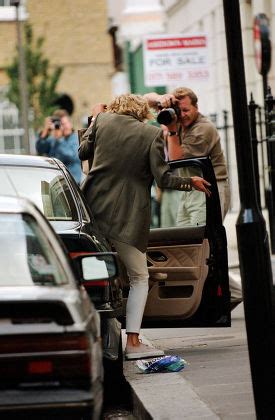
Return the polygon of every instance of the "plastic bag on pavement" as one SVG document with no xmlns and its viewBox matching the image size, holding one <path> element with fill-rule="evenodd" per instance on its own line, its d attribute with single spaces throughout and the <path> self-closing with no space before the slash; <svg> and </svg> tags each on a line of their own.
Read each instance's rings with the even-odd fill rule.
<svg viewBox="0 0 275 420">
<path fill-rule="evenodd" d="M 144 373 L 170 372 L 177 372 L 181 370 L 185 367 L 186 363 L 186 361 L 180 357 L 175 355 L 165 355 L 167 356 L 163 356 L 149 360 L 138 360 L 136 363 L 137 367 Z"/>
</svg>

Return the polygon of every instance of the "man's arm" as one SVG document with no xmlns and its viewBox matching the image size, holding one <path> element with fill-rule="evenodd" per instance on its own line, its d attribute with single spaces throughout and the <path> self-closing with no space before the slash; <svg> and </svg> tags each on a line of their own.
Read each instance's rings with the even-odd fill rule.
<svg viewBox="0 0 275 420">
<path fill-rule="evenodd" d="M 78 154 L 81 161 L 83 161 L 87 160 L 92 161 L 93 159 L 94 154 L 95 140 L 96 130 L 95 128 L 97 116 L 101 113 L 106 111 L 107 105 L 103 103 L 99 103 L 95 105 L 94 105 L 91 111 L 92 116 L 90 125 L 85 132 L 82 137 L 82 140 L 78 149 Z"/>
<path fill-rule="evenodd" d="M 171 103 L 174 104 L 178 102 L 174 95 L 168 93 L 166 94 L 161 95 L 156 93 L 157 92 L 149 92 L 151 93 L 144 94 L 143 97 L 148 103 L 149 106 L 154 109 L 158 111 L 160 104 L 162 108 L 166 108 L 171 106 Z"/>
<path fill-rule="evenodd" d="M 37 154 L 41 156 L 48 156 L 49 153 L 53 142 L 53 138 L 48 136 L 47 137 L 43 137 L 39 136 L 36 141 L 36 145 L 35 143 Z"/>
<path fill-rule="evenodd" d="M 93 120 L 91 124 L 88 128 L 82 137 L 82 140 L 79 146 L 78 151 L 78 155 L 80 160 L 83 161 L 88 160 L 92 160 L 94 155 L 94 149 L 95 135 L 94 122 Z"/>
<path fill-rule="evenodd" d="M 144 94 L 143 97 L 148 103 L 149 107 L 154 108 L 152 109 L 158 110 L 158 104 L 161 100 L 161 96 L 163 95 L 160 95 L 154 92 L 149 92 L 151 93 Z"/>
<path fill-rule="evenodd" d="M 52 126 L 52 122 L 50 117 L 47 117 L 44 122 L 44 126 L 38 137 L 36 141 L 36 150 L 38 154 L 38 155 L 47 156 L 50 151 L 52 143 L 52 139 L 50 136 L 51 131 L 53 127 Z"/>
<path fill-rule="evenodd" d="M 173 128 L 170 128 L 168 133 L 167 140 L 168 156 L 169 160 L 175 160 L 182 159 L 184 158 L 182 146 L 180 145 L 179 136 L 177 129 L 177 127 Z"/>
</svg>

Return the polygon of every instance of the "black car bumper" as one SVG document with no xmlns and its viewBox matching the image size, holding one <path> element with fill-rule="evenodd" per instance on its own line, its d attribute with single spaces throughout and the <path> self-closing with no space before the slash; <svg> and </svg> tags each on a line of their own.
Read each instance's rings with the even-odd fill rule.
<svg viewBox="0 0 275 420">
<path fill-rule="evenodd" d="M 57 419 L 68 418 L 72 419 L 82 414 L 94 419 L 99 419 L 102 407 L 103 396 L 101 387 L 99 387 L 95 393 L 88 390 L 72 389 L 51 389 L 11 390 L 1 390 L 0 397 L 0 418 L 3 420 L 27 418 L 30 419 Z"/>
</svg>

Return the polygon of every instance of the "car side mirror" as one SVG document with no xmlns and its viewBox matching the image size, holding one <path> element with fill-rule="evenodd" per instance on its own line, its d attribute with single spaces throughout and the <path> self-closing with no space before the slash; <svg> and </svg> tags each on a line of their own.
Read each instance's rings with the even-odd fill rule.
<svg viewBox="0 0 275 420">
<path fill-rule="evenodd" d="M 89 281 L 110 280 L 118 275 L 118 269 L 116 261 L 114 254 L 110 253 L 97 253 L 95 254 L 83 254 L 75 258 L 74 260 L 77 264 L 80 270 L 81 276 L 81 281 L 85 286 L 85 282 Z"/>
</svg>

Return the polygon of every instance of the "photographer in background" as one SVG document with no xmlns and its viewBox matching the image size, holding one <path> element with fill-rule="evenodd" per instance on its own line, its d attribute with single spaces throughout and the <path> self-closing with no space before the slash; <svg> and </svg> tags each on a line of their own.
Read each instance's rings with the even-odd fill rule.
<svg viewBox="0 0 275 420">
<path fill-rule="evenodd" d="M 77 133 L 74 132 L 71 121 L 66 110 L 56 110 L 51 117 L 46 117 L 43 130 L 40 133 L 36 143 L 36 148 L 38 155 L 52 157 L 56 158 L 63 162 L 77 183 L 80 184 L 82 177 L 81 164 L 78 155 L 78 148 L 79 146 Z"/>
<path fill-rule="evenodd" d="M 200 113 L 198 109 L 198 99 L 195 93 L 191 89 L 183 87 L 179 87 L 170 94 L 159 95 L 153 92 L 143 95 L 148 102 L 149 106 L 157 110 L 162 109 L 157 118 L 160 123 L 166 125 L 168 130 L 167 143 L 169 160 L 209 156 L 211 160 L 217 181 L 219 191 L 222 216 L 223 220 L 229 208 L 230 200 L 230 195 L 227 169 L 224 155 L 221 147 L 220 138 L 217 130 L 211 121 Z M 196 193 L 193 195 L 201 199 Z"/>
</svg>

